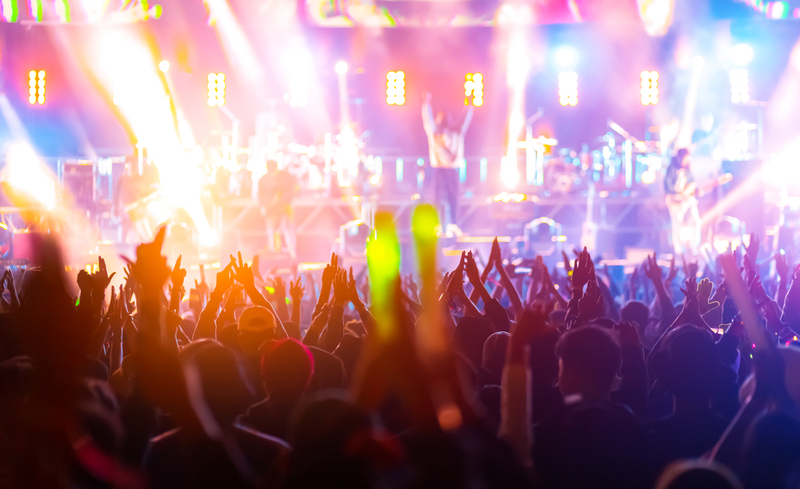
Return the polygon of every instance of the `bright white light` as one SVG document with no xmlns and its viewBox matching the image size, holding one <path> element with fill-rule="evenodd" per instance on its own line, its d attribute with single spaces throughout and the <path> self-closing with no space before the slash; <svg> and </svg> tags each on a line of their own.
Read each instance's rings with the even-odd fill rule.
<svg viewBox="0 0 800 489">
<path fill-rule="evenodd" d="M 48 209 L 53 209 L 56 204 L 56 192 L 55 179 L 52 174 L 27 143 L 20 142 L 11 144 L 7 149 L 6 156 L 6 165 L 3 171 L 2 178 L 14 191 L 24 198 L 32 200 L 44 206 Z"/>
<path fill-rule="evenodd" d="M 144 39 L 129 31 L 111 29 L 97 32 L 97 38 L 92 45 L 97 49 L 90 58 L 90 67 L 96 76 L 115 96 L 121 116 L 125 119 L 140 144 L 145 147 L 158 170 L 163 191 L 174 206 L 184 209 L 197 227 L 201 242 L 208 243 L 216 239 L 201 206 L 200 195 L 205 175 L 195 155 L 184 148 L 191 143 L 187 138 L 182 138 L 175 126 L 173 113 L 169 105 L 164 103 L 167 98 L 164 85 L 157 69 L 158 65 Z M 208 74 L 208 81 L 224 81 L 224 75 Z M 187 125 L 181 132 L 191 132 Z M 209 98 L 209 104 L 218 100 Z"/>
<path fill-rule="evenodd" d="M 381 176 L 377 174 L 374 174 L 370 176 L 369 180 L 370 184 L 374 186 L 379 184 L 381 179 Z"/>
<path fill-rule="evenodd" d="M 346 74 L 348 70 L 348 66 L 347 63 L 343 61 L 340 61 L 336 63 L 335 68 L 336 73 L 340 75 Z"/>
<path fill-rule="evenodd" d="M 729 52 L 730 61 L 734 64 L 738 66 L 745 66 L 751 62 L 754 56 L 754 52 L 752 47 L 746 44 L 739 44 L 732 46 Z"/>
<path fill-rule="evenodd" d="M 568 46 L 564 46 L 557 49 L 555 53 L 555 60 L 558 65 L 563 68 L 570 68 L 574 66 L 577 60 L 577 55 L 576 51 L 572 48 Z"/>
<path fill-rule="evenodd" d="M 693 239 L 694 231 L 692 227 L 685 226 L 687 227 L 682 227 L 679 232 L 679 237 L 681 241 L 687 242 L 692 240 Z"/>
<path fill-rule="evenodd" d="M 647 184 L 651 184 L 655 181 L 656 175 L 654 171 L 646 170 L 642 175 L 641 179 L 643 183 Z"/>
<path fill-rule="evenodd" d="M 169 70 L 170 66 L 170 62 L 167 60 L 162 60 L 159 64 L 159 68 L 161 72 L 165 73 Z"/>
<path fill-rule="evenodd" d="M 519 182 L 519 174 L 516 159 L 506 156 L 501 159 L 501 180 L 504 186 L 509 189 L 514 189 Z"/>
</svg>

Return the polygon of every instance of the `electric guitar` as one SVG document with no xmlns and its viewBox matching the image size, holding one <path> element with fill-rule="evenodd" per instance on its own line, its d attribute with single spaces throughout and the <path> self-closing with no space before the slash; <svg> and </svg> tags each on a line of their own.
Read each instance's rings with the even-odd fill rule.
<svg viewBox="0 0 800 489">
<path fill-rule="evenodd" d="M 667 194 L 665 197 L 667 207 L 677 212 L 679 216 L 683 216 L 691 207 L 697 205 L 698 198 L 708 193 L 715 188 L 730 182 L 733 178 L 732 174 L 726 173 L 715 180 L 704 186 L 699 188 L 696 182 L 689 184 L 680 192 L 673 194 Z"/>
</svg>

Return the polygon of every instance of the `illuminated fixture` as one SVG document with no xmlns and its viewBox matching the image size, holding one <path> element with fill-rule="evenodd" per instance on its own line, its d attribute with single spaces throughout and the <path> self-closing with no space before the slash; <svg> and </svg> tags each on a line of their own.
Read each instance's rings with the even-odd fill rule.
<svg viewBox="0 0 800 489">
<path fill-rule="evenodd" d="M 559 101 L 560 105 L 565 106 L 575 106 L 578 101 L 577 94 L 578 96 L 578 77 L 576 72 L 571 71 L 569 72 L 561 72 L 559 75 L 558 87 Z"/>
<path fill-rule="evenodd" d="M 387 73 L 386 101 L 390 105 L 403 105 L 405 101 L 405 76 L 403 71 L 391 71 Z"/>
<path fill-rule="evenodd" d="M 346 74 L 348 70 L 348 66 L 347 63 L 343 61 L 340 61 L 336 63 L 335 68 L 336 73 L 340 75 Z"/>
<path fill-rule="evenodd" d="M 746 103 L 750 101 L 749 87 L 748 70 L 744 68 L 731 69 L 729 73 L 730 78 L 731 96 L 731 101 L 734 103 Z"/>
<path fill-rule="evenodd" d="M 29 89 L 29 103 L 32 105 L 37 104 L 42 106 L 45 102 L 45 82 L 46 73 L 43 69 L 38 71 L 32 69 L 29 73 L 29 79 L 28 83 Z"/>
<path fill-rule="evenodd" d="M 165 73 L 169 70 L 170 66 L 170 62 L 167 60 L 162 60 L 159 64 L 159 70 L 164 73 Z"/>
<path fill-rule="evenodd" d="M 732 64 L 739 67 L 745 66 L 751 62 L 754 56 L 753 48 L 749 45 L 745 44 L 738 44 L 731 47 L 729 53 L 729 57 Z"/>
<path fill-rule="evenodd" d="M 659 75 L 657 71 L 641 71 L 641 103 L 646 106 L 649 105 L 656 105 L 658 102 L 658 96 L 659 92 L 658 85 L 658 81 Z"/>
<path fill-rule="evenodd" d="M 467 73 L 465 76 L 465 81 L 464 85 L 465 97 L 464 101 L 466 106 L 471 104 L 476 107 L 481 107 L 483 104 L 483 87 L 484 89 L 482 73 Z"/>
<path fill-rule="evenodd" d="M 567 69 L 572 68 L 576 63 L 577 59 L 577 55 L 576 51 L 572 48 L 568 46 L 564 46 L 557 49 L 555 53 L 555 61 L 558 66 L 562 68 Z"/>
<path fill-rule="evenodd" d="M 226 89 L 226 78 L 224 73 L 209 73 L 207 86 L 208 90 L 208 95 L 207 102 L 210 107 L 218 106 L 221 107 L 225 105 Z"/>
</svg>

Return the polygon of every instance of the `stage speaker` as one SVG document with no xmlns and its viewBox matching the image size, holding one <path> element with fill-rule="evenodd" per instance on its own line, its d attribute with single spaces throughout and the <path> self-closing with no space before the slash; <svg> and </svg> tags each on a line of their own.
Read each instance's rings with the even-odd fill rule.
<svg viewBox="0 0 800 489">
<path fill-rule="evenodd" d="M 721 187 L 721 197 L 717 204 L 719 211 L 716 216 L 728 215 L 744 222 L 746 233 L 755 233 L 764 236 L 765 191 L 762 175 L 762 160 L 748 160 L 746 161 L 723 161 L 722 168 L 723 173 L 730 173 L 733 177 L 732 181 Z"/>
</svg>

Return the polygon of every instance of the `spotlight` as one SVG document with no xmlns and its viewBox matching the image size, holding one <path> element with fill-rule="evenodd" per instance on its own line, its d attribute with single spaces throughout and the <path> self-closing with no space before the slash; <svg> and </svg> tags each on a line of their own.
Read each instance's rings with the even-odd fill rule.
<svg viewBox="0 0 800 489">
<path fill-rule="evenodd" d="M 207 95 L 207 102 L 210 107 L 218 106 L 220 107 L 225 105 L 226 89 L 226 79 L 224 73 L 209 73 L 207 78 L 208 82 L 207 86 L 208 90 Z"/>
<path fill-rule="evenodd" d="M 577 94 L 578 96 L 578 77 L 576 72 L 573 71 L 569 72 L 560 72 L 558 79 L 558 85 L 559 103 L 563 106 L 575 106 L 578 101 Z"/>
<path fill-rule="evenodd" d="M 658 102 L 658 96 L 659 92 L 658 85 L 658 81 L 659 75 L 657 71 L 645 71 L 647 70 L 641 72 L 641 101 L 642 105 L 656 105 Z"/>
<path fill-rule="evenodd" d="M 170 66 L 170 62 L 167 60 L 162 60 L 159 64 L 159 70 L 164 73 L 165 73 L 169 70 Z"/>
<path fill-rule="evenodd" d="M 465 105 L 469 105 L 471 104 L 476 107 L 481 107 L 484 102 L 484 89 L 483 78 L 481 73 L 467 73 L 465 76 L 464 90 L 465 96 Z"/>
<path fill-rule="evenodd" d="M 344 75 L 348 71 L 348 67 L 347 63 L 343 61 L 340 61 L 336 63 L 335 68 L 336 73 L 340 75 Z"/>
<path fill-rule="evenodd" d="M 572 48 L 568 46 L 564 46 L 557 49 L 555 53 L 555 61 L 558 66 L 565 69 L 573 67 L 576 63 L 577 59 L 577 55 L 576 51 Z"/>
<path fill-rule="evenodd" d="M 730 61 L 735 65 L 741 67 L 745 66 L 751 62 L 754 56 L 753 48 L 749 45 L 745 44 L 738 44 L 731 47 L 729 53 Z"/>
<path fill-rule="evenodd" d="M 748 70 L 744 68 L 740 68 L 736 69 L 732 69 L 729 73 L 731 92 L 731 101 L 734 103 L 746 103 L 750 101 L 749 86 L 749 81 Z"/>
<path fill-rule="evenodd" d="M 37 104 L 42 106 L 45 102 L 45 96 L 46 74 L 45 70 L 31 70 L 29 73 L 29 79 L 28 83 L 29 89 L 29 103 L 32 105 Z"/>
<path fill-rule="evenodd" d="M 405 101 L 405 76 L 403 71 L 391 71 L 387 73 L 386 103 L 390 105 L 403 105 Z"/>
</svg>

